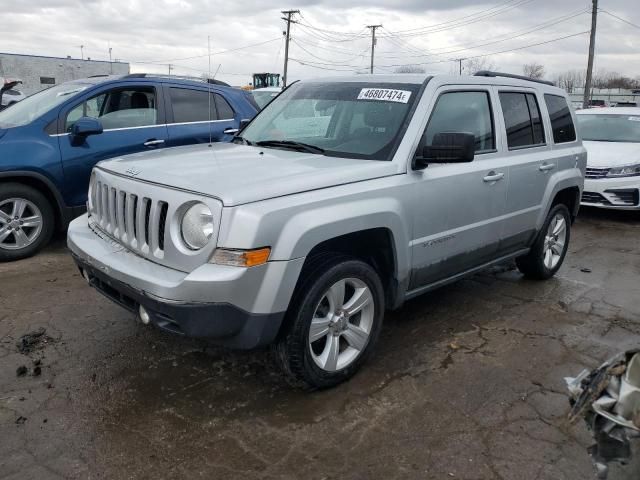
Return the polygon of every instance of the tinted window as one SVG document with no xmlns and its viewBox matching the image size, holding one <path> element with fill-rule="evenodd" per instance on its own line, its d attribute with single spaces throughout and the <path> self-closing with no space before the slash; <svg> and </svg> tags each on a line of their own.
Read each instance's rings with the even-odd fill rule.
<svg viewBox="0 0 640 480">
<path fill-rule="evenodd" d="M 488 92 L 470 91 L 468 92 L 451 92 L 442 94 L 438 99 L 430 119 L 425 133 L 426 145 L 432 145 L 433 138 L 437 133 L 456 132 L 472 133 L 475 137 L 475 152 L 491 151 L 495 149 L 495 140 L 493 122 Z"/>
<path fill-rule="evenodd" d="M 234 111 L 224 97 L 218 94 L 215 94 L 215 102 L 219 120 L 228 119 L 234 119 Z"/>
<path fill-rule="evenodd" d="M 559 143 L 571 142 L 576 140 L 575 126 L 574 126 L 570 111 L 565 98 L 560 96 L 555 95 L 545 94 L 545 102 L 550 116 L 553 134 L 554 142 Z"/>
<path fill-rule="evenodd" d="M 541 116 L 537 101 L 533 94 L 510 92 L 502 92 L 499 95 L 505 123 L 508 147 L 512 149 L 539 145 L 544 143 L 544 133 L 541 120 Z"/>
<path fill-rule="evenodd" d="M 73 108 L 66 116 L 65 128 L 67 132 L 80 117 L 91 117 L 100 120 L 105 130 L 110 129 L 137 127 L 155 125 L 157 120 L 157 106 L 154 88 L 142 87 L 111 90 L 95 96 Z"/>
<path fill-rule="evenodd" d="M 170 88 L 170 94 L 173 111 L 174 123 L 180 123 L 204 121 L 215 120 L 216 118 L 214 100 L 212 96 L 210 103 L 207 91 L 194 90 L 179 88 Z M 211 114 L 208 113 L 209 105 L 211 105 Z"/>
</svg>

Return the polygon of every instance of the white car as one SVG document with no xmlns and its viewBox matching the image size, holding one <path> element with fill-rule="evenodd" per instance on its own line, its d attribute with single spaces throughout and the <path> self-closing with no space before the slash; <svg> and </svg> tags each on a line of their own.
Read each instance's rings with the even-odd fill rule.
<svg viewBox="0 0 640 480">
<path fill-rule="evenodd" d="M 584 205 L 615 209 L 631 210 L 640 209 L 639 201 L 640 179 L 640 108 L 612 108 L 587 109 L 576 112 L 583 143 L 588 152 L 585 184 L 581 203 Z"/>
</svg>

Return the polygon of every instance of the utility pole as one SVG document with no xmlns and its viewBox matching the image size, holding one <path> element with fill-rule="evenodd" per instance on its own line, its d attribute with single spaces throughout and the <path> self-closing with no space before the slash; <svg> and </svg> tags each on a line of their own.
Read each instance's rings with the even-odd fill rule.
<svg viewBox="0 0 640 480">
<path fill-rule="evenodd" d="M 371 53 L 370 69 L 370 73 L 373 74 L 374 68 L 374 57 L 376 41 L 375 33 L 377 28 L 381 28 L 383 26 L 381 25 L 369 25 L 366 27 L 370 29 L 372 34 Z"/>
<path fill-rule="evenodd" d="M 171 75 L 172 65 L 173 64 L 168 64 L 168 74 Z"/>
<path fill-rule="evenodd" d="M 284 64 L 283 77 L 283 87 L 286 87 L 287 83 L 288 56 L 289 50 L 290 32 L 290 28 L 292 21 L 293 14 L 294 15 L 301 12 L 298 10 L 289 10 L 280 12 L 287 17 L 280 17 L 286 21 L 285 44 Z"/>
<path fill-rule="evenodd" d="M 463 69 L 462 63 L 464 59 L 462 58 L 456 60 L 459 62 L 459 74 L 461 77 L 462 73 L 462 69 Z"/>
<path fill-rule="evenodd" d="M 84 60 L 83 51 L 84 45 L 79 45 L 79 46 L 81 53 L 81 59 Z"/>
<path fill-rule="evenodd" d="M 588 108 L 591 90 L 593 66 L 595 49 L 596 26 L 597 20 L 598 0 L 592 0 L 592 13 L 590 37 L 589 50 L 588 63 L 583 98 L 583 108 Z"/>
<path fill-rule="evenodd" d="M 110 47 L 109 46 L 109 50 L 110 74 L 113 74 L 112 55 L 112 48 Z"/>
</svg>

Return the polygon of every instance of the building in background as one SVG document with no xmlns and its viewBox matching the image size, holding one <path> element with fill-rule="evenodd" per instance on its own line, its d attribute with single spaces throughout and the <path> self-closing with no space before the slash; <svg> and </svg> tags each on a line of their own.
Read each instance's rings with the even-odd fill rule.
<svg viewBox="0 0 640 480">
<path fill-rule="evenodd" d="M 640 89 L 602 88 L 592 88 L 590 97 L 591 101 L 601 106 L 607 106 L 619 104 L 626 106 L 640 106 Z M 576 88 L 569 94 L 573 105 L 579 109 L 582 105 L 584 88 Z"/>
<path fill-rule="evenodd" d="M 21 79 L 23 83 L 18 89 L 29 95 L 54 85 L 81 78 L 98 75 L 127 75 L 130 71 L 129 63 L 117 61 L 112 62 L 87 59 L 80 59 L 17 54 L 7 53 L 0 53 L 0 77 L 15 78 Z"/>
</svg>

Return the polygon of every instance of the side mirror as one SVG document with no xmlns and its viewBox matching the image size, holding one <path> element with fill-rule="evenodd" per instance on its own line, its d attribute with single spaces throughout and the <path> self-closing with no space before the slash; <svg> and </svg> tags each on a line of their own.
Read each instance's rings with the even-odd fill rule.
<svg viewBox="0 0 640 480">
<path fill-rule="evenodd" d="M 443 132 L 434 135 L 432 145 L 423 145 L 421 150 L 414 160 L 414 169 L 421 169 L 425 168 L 431 163 L 464 163 L 473 161 L 475 148 L 475 137 L 472 133 L 456 132 Z"/>
<path fill-rule="evenodd" d="M 94 118 L 88 117 L 82 117 L 73 124 L 70 133 L 73 145 L 77 145 L 81 143 L 89 136 L 103 133 L 103 127 L 100 121 Z"/>
</svg>

